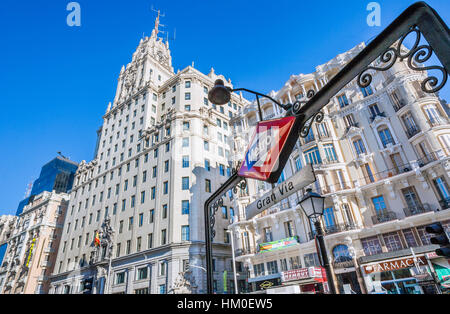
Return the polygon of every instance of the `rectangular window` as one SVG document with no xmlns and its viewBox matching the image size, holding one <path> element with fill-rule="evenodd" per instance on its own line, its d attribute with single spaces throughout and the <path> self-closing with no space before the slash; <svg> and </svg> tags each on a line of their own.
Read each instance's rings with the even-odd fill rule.
<svg viewBox="0 0 450 314">
<path fill-rule="evenodd" d="M 140 215 L 139 213 L 139 227 L 142 227 L 143 226 L 144 216 L 142 212 Z"/>
<path fill-rule="evenodd" d="M 211 181 L 207 179 L 205 179 L 205 192 L 210 193 L 211 193 Z"/>
<path fill-rule="evenodd" d="M 365 255 L 368 256 L 382 253 L 382 250 L 380 242 L 377 236 L 376 236 L 364 239 L 361 240 Z"/>
<path fill-rule="evenodd" d="M 183 177 L 182 180 L 182 190 L 189 190 L 189 177 Z"/>
<path fill-rule="evenodd" d="M 187 200 L 183 200 L 182 203 L 182 215 L 189 215 L 190 205 L 189 201 Z"/>
<path fill-rule="evenodd" d="M 272 262 L 267 262 L 268 275 L 277 274 L 278 272 L 278 270 L 277 261 L 270 261 Z"/>
<path fill-rule="evenodd" d="M 190 230 L 189 226 L 182 226 L 181 235 L 182 233 L 182 241 L 190 241 Z"/>
<path fill-rule="evenodd" d="M 140 237 L 137 238 L 136 247 L 136 252 L 140 252 L 141 250 L 142 238 Z"/>
<path fill-rule="evenodd" d="M 348 100 L 345 94 L 341 95 L 337 97 L 338 99 L 339 104 L 341 108 L 349 105 L 349 104 Z"/>
<path fill-rule="evenodd" d="M 183 156 L 182 159 L 182 167 L 185 168 L 189 168 L 189 156 Z"/>
<path fill-rule="evenodd" d="M 148 267 L 142 267 L 144 268 L 139 268 L 137 272 L 137 280 L 140 280 L 147 279 L 148 275 Z"/>
<path fill-rule="evenodd" d="M 149 219 L 149 223 L 153 223 L 154 221 L 154 209 L 152 209 L 151 211 L 150 209 Z"/>
<path fill-rule="evenodd" d="M 153 246 L 153 234 L 151 233 L 149 234 L 148 235 L 148 249 L 151 249 Z"/>
<path fill-rule="evenodd" d="M 226 206 L 222 206 L 222 218 L 224 219 L 228 219 L 228 213 L 227 208 Z"/>
<path fill-rule="evenodd" d="M 384 234 L 383 237 L 385 244 L 389 252 L 397 251 L 402 249 L 403 248 L 401 243 L 400 238 L 397 232 L 391 232 L 393 233 Z"/>
<path fill-rule="evenodd" d="M 166 233 L 167 233 L 166 229 L 162 229 L 164 230 L 161 230 L 161 245 L 165 245 L 166 243 Z"/>
</svg>

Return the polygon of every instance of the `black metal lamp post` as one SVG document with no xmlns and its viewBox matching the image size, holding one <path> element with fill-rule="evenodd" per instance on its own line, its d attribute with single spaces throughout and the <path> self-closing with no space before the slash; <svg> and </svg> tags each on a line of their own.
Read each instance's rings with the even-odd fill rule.
<svg viewBox="0 0 450 314">
<path fill-rule="evenodd" d="M 208 95 L 209 100 L 213 103 L 217 105 L 223 105 L 227 103 L 231 100 L 231 92 L 244 91 L 256 95 L 257 102 L 258 106 L 258 110 L 260 121 L 263 121 L 262 112 L 261 110 L 259 97 L 261 97 L 269 99 L 280 107 L 287 111 L 291 108 L 291 105 L 284 105 L 280 103 L 276 100 L 269 96 L 244 88 L 232 89 L 229 87 L 225 86 L 223 80 L 219 79 L 215 81 L 215 85 L 210 91 Z"/>
<path fill-rule="evenodd" d="M 320 217 L 324 216 L 323 215 L 324 207 L 324 200 L 325 198 L 316 193 L 312 192 L 312 190 L 308 188 L 307 192 L 302 199 L 298 203 L 304 212 L 308 219 L 313 222 L 317 233 L 316 237 L 318 242 L 319 248 L 319 254 L 322 258 L 322 265 L 325 269 L 327 277 L 329 289 L 332 294 L 336 294 L 334 283 L 324 241 L 323 236 L 324 236 L 320 221 Z"/>
</svg>

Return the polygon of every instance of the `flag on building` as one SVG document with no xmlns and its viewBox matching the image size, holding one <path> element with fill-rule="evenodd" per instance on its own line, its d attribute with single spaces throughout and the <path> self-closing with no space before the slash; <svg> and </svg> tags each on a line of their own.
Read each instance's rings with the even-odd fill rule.
<svg viewBox="0 0 450 314">
<path fill-rule="evenodd" d="M 100 240 L 99 233 L 100 232 L 96 231 L 94 242 L 95 247 L 96 246 L 100 246 Z"/>
</svg>

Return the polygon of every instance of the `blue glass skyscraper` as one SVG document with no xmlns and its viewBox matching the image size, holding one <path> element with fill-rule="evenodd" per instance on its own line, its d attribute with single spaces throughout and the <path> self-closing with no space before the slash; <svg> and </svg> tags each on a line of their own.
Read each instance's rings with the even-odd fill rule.
<svg viewBox="0 0 450 314">
<path fill-rule="evenodd" d="M 16 214 L 17 216 L 21 214 L 24 208 L 33 197 L 45 191 L 54 191 L 57 193 L 68 193 L 72 188 L 75 173 L 78 167 L 78 164 L 70 160 L 58 156 L 54 159 L 42 167 L 40 175 L 38 179 L 34 181 L 30 196 L 20 202 Z"/>
</svg>

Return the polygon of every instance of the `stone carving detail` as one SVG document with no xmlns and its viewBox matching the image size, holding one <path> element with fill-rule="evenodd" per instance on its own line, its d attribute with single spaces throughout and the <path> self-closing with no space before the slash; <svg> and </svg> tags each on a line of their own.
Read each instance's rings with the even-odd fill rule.
<svg viewBox="0 0 450 314">
<path fill-rule="evenodd" d="M 174 294 L 196 294 L 197 292 L 198 287 L 195 282 L 196 282 L 195 277 L 192 273 L 192 271 L 188 270 L 189 271 L 180 272 L 176 280 L 175 281 L 171 291 Z"/>
</svg>

